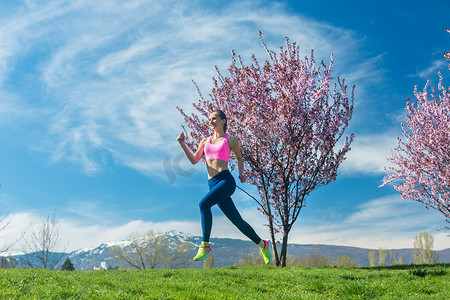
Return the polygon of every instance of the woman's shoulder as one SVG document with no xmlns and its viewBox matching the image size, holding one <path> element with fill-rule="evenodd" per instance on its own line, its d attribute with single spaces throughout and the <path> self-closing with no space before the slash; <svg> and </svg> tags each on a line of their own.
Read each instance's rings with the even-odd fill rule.
<svg viewBox="0 0 450 300">
<path fill-rule="evenodd" d="M 211 137 L 206 137 L 202 138 L 202 140 L 200 141 L 200 145 L 202 145 L 206 143 L 210 138 Z"/>
</svg>

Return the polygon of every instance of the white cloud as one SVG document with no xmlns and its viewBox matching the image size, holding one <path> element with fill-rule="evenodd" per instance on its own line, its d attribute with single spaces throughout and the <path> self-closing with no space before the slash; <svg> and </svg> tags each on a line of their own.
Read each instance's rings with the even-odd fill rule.
<svg viewBox="0 0 450 300">
<path fill-rule="evenodd" d="M 344 217 L 329 217 L 309 218 L 294 228 L 292 234 L 291 241 L 299 243 L 328 244 L 343 245 L 374 249 L 381 247 L 389 249 L 396 248 L 412 248 L 415 236 L 420 232 L 428 232 L 435 237 L 434 249 L 439 250 L 449 248 L 448 232 L 438 230 L 440 226 L 445 226 L 445 219 L 443 215 L 434 210 L 427 211 L 424 206 L 416 202 L 402 199 L 398 195 L 394 195 L 366 202 L 355 208 L 354 212 Z"/>
<path fill-rule="evenodd" d="M 443 57 L 442 59 L 433 61 L 431 65 L 431 66 L 417 72 L 416 74 L 410 75 L 407 77 L 419 77 L 424 79 L 433 78 L 437 78 L 437 74 L 439 70 L 446 69 L 447 65 L 448 65 L 445 59 Z"/>
<path fill-rule="evenodd" d="M 164 232 L 172 230 L 176 230 L 182 232 L 198 232 L 199 225 L 195 222 L 181 221 L 151 222 L 139 220 L 134 220 L 124 224 L 113 226 L 92 225 L 90 226 L 81 226 L 75 222 L 66 220 L 61 220 L 61 232 L 70 234 L 70 238 L 65 238 L 69 244 L 69 251 L 77 250 L 83 248 L 95 247 L 105 242 L 126 240 L 129 235 L 135 232 L 143 233 L 144 232 L 151 229 L 157 232 Z"/>
<path fill-rule="evenodd" d="M 347 155 L 347 159 L 342 164 L 340 169 L 344 174 L 365 173 L 374 175 L 384 173 L 384 168 L 390 165 L 386 158 L 390 156 L 393 150 L 397 145 L 397 134 L 390 132 L 382 134 L 366 135 L 357 135 L 351 146 L 351 150 Z"/>
<path fill-rule="evenodd" d="M 209 92 L 215 64 L 224 72 L 231 61 L 231 49 L 235 49 L 248 62 L 253 52 L 261 61 L 267 58 L 258 38 L 257 30 L 262 30 L 269 48 L 277 50 L 286 35 L 298 43 L 306 54 L 315 47 L 317 57 L 327 59 L 333 51 L 340 69 L 344 70 L 351 60 L 347 53 L 353 53 L 359 42 L 352 31 L 334 27 L 288 13 L 281 3 L 266 4 L 258 1 L 234 2 L 217 7 L 194 1 L 186 4 L 175 1 L 160 2 L 135 0 L 124 4 L 116 0 L 100 5 L 87 1 L 63 2 L 57 5 L 28 5 L 28 10 L 18 11 L 0 26 L 0 40 L 10 41 L 0 44 L 0 65 L 10 66 L 1 70 L 0 82 L 19 63 L 28 58 L 31 69 L 29 87 L 17 87 L 14 95 L 30 107 L 37 107 L 32 140 L 26 142 L 33 147 L 49 153 L 55 161 L 68 160 L 81 165 L 86 172 L 91 173 L 102 169 L 109 157 L 118 163 L 142 170 L 144 165 L 153 167 L 145 174 L 161 174 L 162 164 L 152 165 L 152 161 L 161 160 L 161 154 L 179 150 L 175 139 L 183 121 L 174 106 L 180 106 L 189 111 L 197 96 L 190 79 L 195 79 L 206 96 Z M 34 99 L 24 100 L 25 95 L 29 95 L 27 88 L 33 89 Z M 371 68 L 370 63 L 365 62 L 358 70 Z M 24 122 L 17 118 L 17 127 L 24 126 Z M 345 73 L 353 78 L 351 71 Z"/>
<path fill-rule="evenodd" d="M 143 232 L 150 229 L 159 232 L 163 232 L 173 230 L 177 230 L 183 232 L 192 232 L 198 235 L 200 228 L 199 223 L 186 221 L 148 222 L 140 220 L 134 220 L 124 224 L 116 225 L 99 225 L 95 224 L 89 225 L 81 224 L 73 219 L 57 219 L 60 226 L 60 234 L 62 239 L 59 250 L 64 250 L 67 244 L 67 251 L 72 251 L 84 248 L 95 247 L 104 242 L 125 240 L 132 232 Z M 41 217 L 33 212 L 24 212 L 10 215 L 7 219 L 11 221 L 6 228 L 0 232 L 1 243 L 0 248 L 15 242 L 24 233 L 30 230 L 30 225 L 37 226 L 41 225 Z M 23 242 L 19 240 L 10 251 L 16 253 L 23 253 L 24 249 L 20 248 Z"/>
</svg>

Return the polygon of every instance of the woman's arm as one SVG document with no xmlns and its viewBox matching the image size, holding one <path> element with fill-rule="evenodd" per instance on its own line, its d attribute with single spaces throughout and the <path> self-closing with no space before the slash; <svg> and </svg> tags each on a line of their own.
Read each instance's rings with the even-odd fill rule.
<svg viewBox="0 0 450 300">
<path fill-rule="evenodd" d="M 207 139 L 205 138 L 201 141 L 196 152 L 193 155 L 185 143 L 185 138 L 184 133 L 181 133 L 177 138 L 177 140 L 180 144 L 190 162 L 194 164 L 198 163 L 202 157 L 204 152 L 203 150 L 205 142 Z"/>
<path fill-rule="evenodd" d="M 244 162 L 240 149 L 238 140 L 230 136 L 228 140 L 228 144 L 230 148 L 230 150 L 234 152 L 237 162 L 237 164 L 239 172 L 239 178 L 242 184 L 246 181 L 246 178 L 243 172 L 244 172 Z"/>
</svg>

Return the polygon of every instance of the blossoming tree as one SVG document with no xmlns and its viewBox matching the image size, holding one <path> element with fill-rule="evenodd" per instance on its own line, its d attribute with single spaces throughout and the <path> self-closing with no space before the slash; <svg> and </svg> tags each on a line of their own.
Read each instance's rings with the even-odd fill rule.
<svg viewBox="0 0 450 300">
<path fill-rule="evenodd" d="M 388 168 L 382 186 L 398 180 L 401 182 L 394 184 L 394 188 L 400 192 L 401 196 L 424 204 L 441 212 L 446 218 L 446 222 L 450 224 L 450 87 L 444 87 L 442 83 L 443 77 L 439 72 L 438 97 L 436 93 L 436 87 L 432 90 L 431 94 L 427 91 L 430 81 L 428 80 L 423 91 L 417 91 L 417 85 L 414 91 L 416 102 L 408 100 L 406 108 L 408 113 L 402 126 L 404 141 L 398 137 L 398 145 L 388 159 L 394 166 Z M 443 54 L 450 61 L 450 52 Z"/>
<path fill-rule="evenodd" d="M 316 65 L 312 50 L 310 58 L 301 59 L 298 46 L 286 39 L 286 48 L 281 47 L 279 54 L 267 49 L 260 32 L 260 39 L 270 58 L 261 66 L 253 54 L 251 65 L 246 66 L 238 55 L 232 52 L 232 63 L 229 69 L 229 77 L 223 76 L 217 68 L 218 78 L 213 78 L 214 86 L 210 99 L 205 99 L 197 86 L 200 98 L 198 102 L 193 104 L 198 113 L 188 116 L 182 109 L 178 108 L 190 130 L 190 140 L 186 143 L 194 150 L 202 137 L 211 135 L 206 122 L 210 112 L 216 109 L 222 109 L 228 115 L 228 132 L 240 141 L 242 155 L 247 164 L 246 173 L 249 182 L 258 188 L 260 199 L 251 196 L 259 205 L 259 209 L 267 218 L 272 241 L 275 261 L 278 266 L 286 266 L 288 235 L 301 210 L 306 205 L 306 197 L 314 190 L 336 179 L 338 167 L 345 158 L 353 138 L 353 134 L 342 139 L 353 111 L 353 89 L 349 98 L 344 80 L 332 83 L 333 55 L 329 67 L 322 62 L 321 66 Z M 281 232 L 282 236 L 281 254 L 277 249 L 275 235 Z"/>
</svg>

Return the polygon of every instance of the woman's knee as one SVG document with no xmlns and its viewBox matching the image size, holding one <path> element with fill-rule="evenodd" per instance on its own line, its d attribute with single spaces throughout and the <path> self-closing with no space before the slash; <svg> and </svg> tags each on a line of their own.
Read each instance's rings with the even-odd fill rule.
<svg viewBox="0 0 450 300">
<path fill-rule="evenodd" d="M 208 200 L 207 202 L 207 199 L 203 199 L 199 202 L 199 206 L 200 210 L 207 210 L 211 209 L 212 204 L 211 206 Z"/>
</svg>

